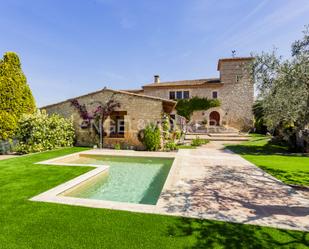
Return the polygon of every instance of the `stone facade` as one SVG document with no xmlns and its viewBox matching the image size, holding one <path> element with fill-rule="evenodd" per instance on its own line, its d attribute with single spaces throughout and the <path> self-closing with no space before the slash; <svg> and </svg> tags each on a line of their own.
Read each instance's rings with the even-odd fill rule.
<svg viewBox="0 0 309 249">
<path fill-rule="evenodd" d="M 170 91 L 189 91 L 190 97 L 194 96 L 212 98 L 212 93 L 217 91 L 218 98 L 222 106 L 204 111 L 198 111 L 193 114 L 192 119 L 193 122 L 202 122 L 209 126 L 211 125 L 210 114 L 214 111 L 218 112 L 220 116 L 219 124 L 217 125 L 237 128 L 235 129 L 246 131 L 252 127 L 253 121 L 252 107 L 254 100 L 254 89 L 253 80 L 249 73 L 249 65 L 253 58 L 231 58 L 219 60 L 218 67 L 220 74 L 220 78 L 216 79 L 193 80 L 189 81 L 182 81 L 154 83 L 143 86 L 143 94 L 168 99 Z"/>
<path fill-rule="evenodd" d="M 158 98 L 143 96 L 131 93 L 106 89 L 97 92 L 81 96 L 76 98 L 80 104 L 85 104 L 89 111 L 94 110 L 99 100 L 102 104 L 112 98 L 116 101 L 120 103 L 121 106 L 116 111 L 124 113 L 124 137 L 110 137 L 110 118 L 105 121 L 104 126 L 104 130 L 107 134 L 104 138 L 104 147 L 112 147 L 116 144 L 120 144 L 122 147 L 129 148 L 133 147 L 141 150 L 143 146 L 138 139 L 138 132 L 145 127 L 146 124 L 151 123 L 157 123 L 161 121 L 162 115 L 165 112 L 170 112 L 174 107 L 176 103 L 174 101 L 162 100 Z M 75 107 L 71 105 L 70 99 L 63 102 L 47 106 L 42 108 L 49 114 L 57 113 L 67 118 L 72 118 L 76 134 L 76 144 L 80 146 L 93 146 L 98 144 L 99 140 L 98 134 L 93 126 L 86 128 L 82 128 L 82 124 L 83 120 Z"/>
<path fill-rule="evenodd" d="M 86 105 L 88 110 L 93 110 L 98 102 L 107 102 L 113 95 L 113 99 L 120 103 L 121 107 L 116 111 L 121 114 L 121 121 L 124 131 L 120 137 L 110 133 L 113 117 L 109 118 L 104 124 L 104 130 L 107 134 L 104 138 L 104 147 L 111 147 L 118 143 L 123 147 L 144 148 L 138 139 L 138 132 L 142 129 L 149 123 L 157 123 L 161 121 L 163 113 L 175 114 L 176 101 L 169 100 L 171 91 L 177 92 L 181 91 L 189 93 L 189 97 L 197 96 L 202 97 L 212 98 L 215 91 L 222 106 L 216 108 L 212 108 L 208 110 L 195 112 L 192 117 L 192 121 L 202 123 L 208 126 L 219 126 L 232 127 L 237 129 L 246 131 L 252 127 L 253 121 L 252 107 L 254 99 L 254 88 L 252 78 L 248 72 L 248 66 L 253 58 L 229 58 L 219 60 L 218 67 L 220 74 L 220 78 L 205 79 L 168 82 L 161 82 L 157 75 L 155 82 L 144 86 L 139 90 L 117 91 L 109 89 L 104 89 L 100 91 L 77 97 L 78 103 Z M 92 146 L 98 144 L 98 134 L 93 126 L 86 128 L 82 126 L 83 120 L 74 106 L 72 106 L 70 100 L 40 108 L 46 110 L 48 114 L 56 113 L 68 118 L 72 118 L 76 133 L 76 144 L 82 146 Z"/>
</svg>

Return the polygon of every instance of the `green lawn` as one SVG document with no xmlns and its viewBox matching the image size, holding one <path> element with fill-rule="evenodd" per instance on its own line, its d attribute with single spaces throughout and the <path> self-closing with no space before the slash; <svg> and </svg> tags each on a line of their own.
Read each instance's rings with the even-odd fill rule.
<svg viewBox="0 0 309 249">
<path fill-rule="evenodd" d="M 300 154 L 293 154 L 289 153 L 285 147 L 276 145 L 269 142 L 269 138 L 265 136 L 259 135 L 253 135 L 250 140 L 241 144 L 237 145 L 228 145 L 227 148 L 239 154 L 246 159 L 282 181 L 288 184 L 300 185 L 305 186 L 309 186 L 309 156 L 304 155 Z"/>
<path fill-rule="evenodd" d="M 211 221 L 204 221 L 167 216 L 134 213 L 81 207 L 48 203 L 32 202 L 27 199 L 90 170 L 88 167 L 66 167 L 46 165 L 36 165 L 35 162 L 83 150 L 83 148 L 69 148 L 0 161 L 0 248 L 7 249 L 31 249 L 35 248 L 42 249 L 56 248 L 71 249 L 87 248 L 92 249 L 103 248 L 188 248 L 302 248 L 309 246 L 309 234 L 295 231 L 279 230 L 270 228 Z"/>
</svg>

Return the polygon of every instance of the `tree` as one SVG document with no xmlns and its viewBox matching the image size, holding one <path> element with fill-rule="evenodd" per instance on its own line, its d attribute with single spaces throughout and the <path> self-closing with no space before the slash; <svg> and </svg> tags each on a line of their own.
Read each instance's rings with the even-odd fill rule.
<svg viewBox="0 0 309 249">
<path fill-rule="evenodd" d="M 87 126 L 88 128 L 92 119 L 98 123 L 98 127 L 94 126 L 99 134 L 99 147 L 102 148 L 103 146 L 103 141 L 104 129 L 103 125 L 104 123 L 111 114 L 118 108 L 120 108 L 120 103 L 115 100 L 114 97 L 114 93 L 110 98 L 109 100 L 104 103 L 100 101 L 96 101 L 91 103 L 92 104 L 99 104 L 93 113 L 89 113 L 85 104 L 81 105 L 78 101 L 79 100 L 75 99 L 70 100 L 72 106 L 74 106 L 78 111 L 80 115 L 80 116 L 83 120 L 84 123 L 85 121 L 88 125 Z"/>
<path fill-rule="evenodd" d="M 18 121 L 22 114 L 29 114 L 34 112 L 36 108 L 35 102 L 25 76 L 21 68 L 21 64 L 19 58 L 17 54 L 13 52 L 8 52 L 4 54 L 2 61 L 0 59 L 0 110 L 3 115 L 9 116 L 10 123 L 14 124 Z M 0 139 L 6 139 L 12 137 L 15 129 L 14 125 L 10 126 L 7 121 L 5 125 L 2 121 L 6 121 L 2 118 L 0 121 L 1 132 L 0 133 Z"/>
<path fill-rule="evenodd" d="M 309 34 L 308 29 L 309 31 L 309 25 L 307 25 L 305 31 L 304 30 L 304 35 L 303 39 L 295 41 L 292 45 L 292 56 L 296 56 L 301 54 L 306 53 L 308 54 L 309 48 Z"/>
<path fill-rule="evenodd" d="M 309 39 L 308 37 L 309 33 L 308 26 L 304 32 L 304 38 L 292 44 L 292 58 L 284 60 L 274 52 L 270 53 L 263 53 L 260 55 L 255 55 L 256 60 L 253 63 L 252 67 L 258 92 L 258 96 L 264 113 L 264 117 L 267 127 L 273 130 L 278 128 L 289 131 L 288 135 L 290 138 L 295 135 L 300 134 L 304 129 L 308 128 L 309 120 Z"/>
<path fill-rule="evenodd" d="M 267 127 L 265 122 L 264 111 L 262 103 L 262 101 L 258 100 L 253 104 L 252 111 L 254 115 L 255 131 L 257 133 L 266 134 L 267 132 Z"/>
<path fill-rule="evenodd" d="M 99 147 L 102 148 L 103 148 L 103 139 L 104 129 L 103 125 L 104 123 L 111 114 L 118 108 L 120 108 L 120 103 L 114 100 L 112 95 L 112 97 L 105 103 L 101 103 L 103 102 L 98 101 L 99 105 L 95 111 L 93 116 L 95 120 L 99 123 Z"/>
<path fill-rule="evenodd" d="M 17 127 L 16 118 L 12 115 L 5 111 L 0 110 L 0 140 L 6 140 L 12 137 L 13 137 Z"/>
</svg>

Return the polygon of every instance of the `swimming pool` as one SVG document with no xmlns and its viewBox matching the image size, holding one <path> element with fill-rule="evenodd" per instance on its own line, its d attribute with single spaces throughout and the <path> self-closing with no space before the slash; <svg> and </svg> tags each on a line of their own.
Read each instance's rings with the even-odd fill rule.
<svg viewBox="0 0 309 249">
<path fill-rule="evenodd" d="M 97 176 L 66 191 L 62 195 L 66 196 L 91 199 L 134 203 L 155 205 L 157 202 L 169 172 L 174 159 L 170 158 L 141 157 L 123 156 L 95 155 L 79 155 L 79 157 L 74 157 L 70 160 L 66 160 L 66 163 L 72 164 L 99 165 L 107 165 L 109 168 Z"/>
</svg>

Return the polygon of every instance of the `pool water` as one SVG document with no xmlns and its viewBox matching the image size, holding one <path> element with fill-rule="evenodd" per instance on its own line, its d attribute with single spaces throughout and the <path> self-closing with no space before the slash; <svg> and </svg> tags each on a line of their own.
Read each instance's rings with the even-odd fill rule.
<svg viewBox="0 0 309 249">
<path fill-rule="evenodd" d="M 69 162 L 71 163 L 86 164 L 105 165 L 110 166 L 108 170 L 91 182 L 67 192 L 65 195 L 74 197 L 94 199 L 115 201 L 155 205 L 158 199 L 170 169 L 173 162 L 173 158 L 158 158 L 136 157 L 110 156 L 90 156 L 82 156 Z"/>
</svg>

